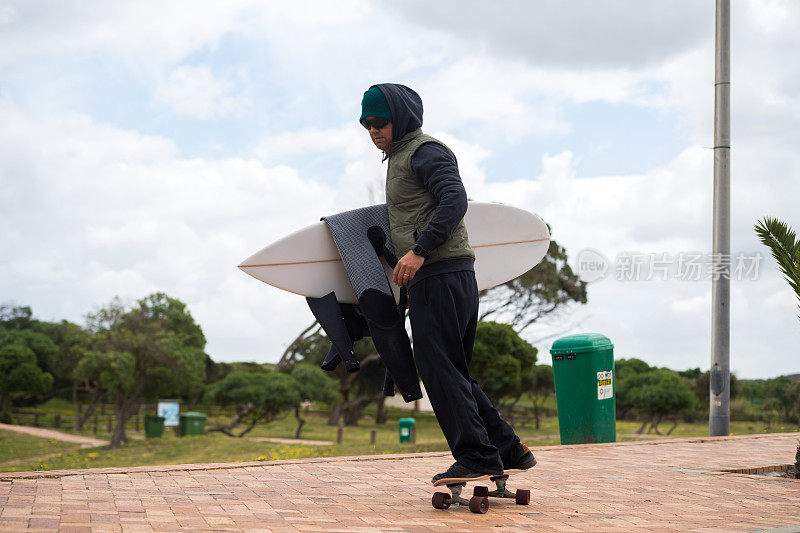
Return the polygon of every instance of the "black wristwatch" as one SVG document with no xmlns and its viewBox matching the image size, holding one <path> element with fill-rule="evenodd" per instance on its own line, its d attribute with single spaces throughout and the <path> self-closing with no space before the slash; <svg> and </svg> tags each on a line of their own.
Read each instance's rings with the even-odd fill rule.
<svg viewBox="0 0 800 533">
<path fill-rule="evenodd" d="M 423 249 L 421 245 L 415 243 L 411 250 L 416 255 L 421 256 L 426 259 L 428 258 L 428 253 Z"/>
</svg>

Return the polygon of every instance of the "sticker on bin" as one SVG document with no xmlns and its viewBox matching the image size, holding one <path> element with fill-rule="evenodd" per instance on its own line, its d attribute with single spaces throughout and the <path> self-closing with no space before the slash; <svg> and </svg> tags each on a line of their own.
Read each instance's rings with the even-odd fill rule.
<svg viewBox="0 0 800 533">
<path fill-rule="evenodd" d="M 598 400 L 609 399 L 613 397 L 613 390 L 612 371 L 601 371 L 597 372 L 598 388 Z"/>
</svg>

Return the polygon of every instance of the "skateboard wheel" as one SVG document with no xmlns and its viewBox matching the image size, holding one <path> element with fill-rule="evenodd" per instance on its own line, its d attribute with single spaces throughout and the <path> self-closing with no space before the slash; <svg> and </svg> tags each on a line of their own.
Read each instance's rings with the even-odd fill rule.
<svg viewBox="0 0 800 533">
<path fill-rule="evenodd" d="M 473 492 L 473 496 L 485 497 L 488 496 L 489 491 L 488 487 L 484 486 L 475 486 Z"/>
<path fill-rule="evenodd" d="M 530 491 L 523 489 L 518 489 L 515 494 L 516 498 L 516 504 L 523 505 L 528 505 L 530 501 Z"/>
<path fill-rule="evenodd" d="M 469 505 L 469 509 L 474 513 L 481 514 L 485 514 L 488 510 L 489 505 L 489 501 L 488 497 L 473 496 L 470 500 Z"/>
<path fill-rule="evenodd" d="M 432 506 L 437 509 L 446 509 L 450 507 L 450 502 L 446 501 L 450 498 L 450 494 L 442 492 L 435 492 L 432 497 Z"/>
</svg>

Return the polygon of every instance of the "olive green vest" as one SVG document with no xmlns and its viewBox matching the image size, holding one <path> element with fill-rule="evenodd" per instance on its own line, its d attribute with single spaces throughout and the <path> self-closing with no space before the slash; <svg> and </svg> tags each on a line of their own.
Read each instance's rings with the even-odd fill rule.
<svg viewBox="0 0 800 533">
<path fill-rule="evenodd" d="M 437 206 L 437 199 L 417 181 L 412 170 L 411 159 L 416 150 L 424 143 L 434 142 L 443 146 L 449 150 L 443 143 L 434 138 L 422 133 L 420 128 L 407 134 L 400 140 L 390 144 L 386 184 L 386 196 L 392 240 L 398 259 L 404 256 L 412 248 L 420 234 L 427 226 L 432 217 Z M 474 253 L 469 244 L 467 230 L 462 219 L 448 240 L 434 250 L 427 250 L 430 254 L 424 265 L 447 259 L 462 258 L 475 258 Z"/>
</svg>

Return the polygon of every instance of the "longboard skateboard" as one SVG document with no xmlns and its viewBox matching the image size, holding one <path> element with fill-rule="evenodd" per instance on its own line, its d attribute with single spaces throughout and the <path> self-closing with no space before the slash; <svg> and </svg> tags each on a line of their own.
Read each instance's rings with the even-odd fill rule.
<svg viewBox="0 0 800 533">
<path fill-rule="evenodd" d="M 509 498 L 514 499 L 518 505 L 528 505 L 530 501 L 530 491 L 525 489 L 519 489 L 514 492 L 509 491 L 506 487 L 508 476 L 527 471 L 520 469 L 504 470 L 503 475 L 495 476 L 484 476 L 476 478 L 444 478 L 433 483 L 434 486 L 446 485 L 452 494 L 437 492 L 432 495 L 432 506 L 437 509 L 446 509 L 453 505 L 465 505 L 474 513 L 485 514 L 488 510 L 490 497 Z M 490 492 L 488 487 L 479 485 L 474 487 L 472 497 L 468 500 L 460 496 L 462 491 L 468 482 L 481 481 L 488 478 L 496 484 L 497 489 Z"/>
</svg>

